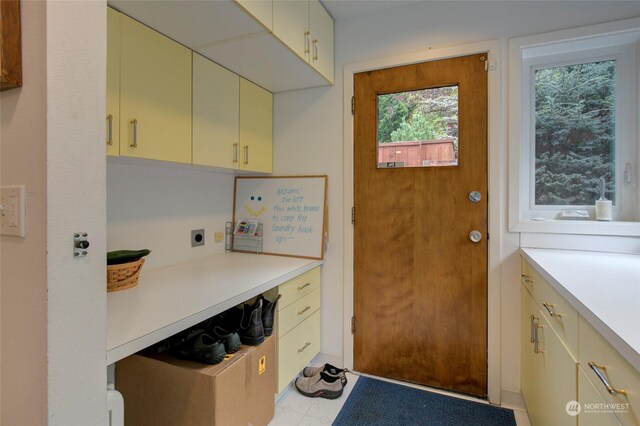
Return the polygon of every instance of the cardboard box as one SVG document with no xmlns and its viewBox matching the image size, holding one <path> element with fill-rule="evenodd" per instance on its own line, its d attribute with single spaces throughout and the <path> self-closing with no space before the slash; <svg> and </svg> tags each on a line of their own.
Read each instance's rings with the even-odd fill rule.
<svg viewBox="0 0 640 426">
<path fill-rule="evenodd" d="M 252 426 L 266 426 L 270 422 L 274 415 L 275 403 L 275 340 L 274 336 L 270 336 L 261 344 L 257 346 L 243 346 L 240 352 L 246 352 L 246 378 L 245 382 L 248 418 L 248 424 Z"/>
<path fill-rule="evenodd" d="M 123 395 L 125 406 L 125 425 L 130 426 L 266 426 L 273 417 L 275 404 L 275 338 L 271 336 L 258 346 L 244 346 L 230 358 L 216 365 L 207 365 L 179 359 L 165 354 L 150 356 L 133 355 L 118 362 L 115 369 L 116 387 Z"/>
<path fill-rule="evenodd" d="M 116 388 L 123 394 L 125 407 L 125 425 L 131 426 L 246 426 L 249 422 L 248 418 L 246 385 L 248 352 L 242 352 L 216 365 L 208 365 L 182 360 L 163 354 L 151 357 L 133 355 L 116 363 Z"/>
</svg>

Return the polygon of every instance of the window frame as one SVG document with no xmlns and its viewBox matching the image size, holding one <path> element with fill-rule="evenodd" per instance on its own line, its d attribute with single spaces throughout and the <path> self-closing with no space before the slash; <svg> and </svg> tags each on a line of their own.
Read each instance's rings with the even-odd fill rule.
<svg viewBox="0 0 640 426">
<path fill-rule="evenodd" d="M 636 222 L 640 195 L 635 180 L 630 184 L 624 185 L 625 163 L 631 163 L 632 171 L 638 168 L 638 131 L 635 117 L 639 98 L 637 81 L 640 38 L 640 18 L 525 37 L 509 40 L 509 196 L 509 230 L 516 232 L 538 232 L 619 235 L 640 235 L 640 223 Z M 594 206 L 546 205 L 535 205 L 535 69 L 599 61 L 608 59 L 616 59 L 615 148 L 616 204 L 614 208 L 614 222 L 578 221 L 556 220 L 557 215 L 561 210 L 588 209 L 593 220 Z"/>
</svg>

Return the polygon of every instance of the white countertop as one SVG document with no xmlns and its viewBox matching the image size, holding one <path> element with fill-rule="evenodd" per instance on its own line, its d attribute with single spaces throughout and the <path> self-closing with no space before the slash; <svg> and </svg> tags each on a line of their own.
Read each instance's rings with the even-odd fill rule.
<svg viewBox="0 0 640 426">
<path fill-rule="evenodd" d="M 278 285 L 319 265 L 323 261 L 288 257 L 239 253 L 226 253 L 197 260 L 148 271 L 142 270 L 138 286 L 130 289 L 107 294 L 107 364 L 111 364 L 148 346 L 200 322 Z"/>
<path fill-rule="evenodd" d="M 640 372 L 640 255 L 566 250 L 525 248 L 520 251 L 529 262 L 578 312 L 589 323 L 633 366 Z"/>
</svg>

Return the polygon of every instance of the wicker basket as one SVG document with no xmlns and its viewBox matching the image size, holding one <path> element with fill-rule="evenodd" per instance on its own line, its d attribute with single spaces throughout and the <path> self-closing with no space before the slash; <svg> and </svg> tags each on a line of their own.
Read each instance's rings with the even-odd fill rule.
<svg viewBox="0 0 640 426">
<path fill-rule="evenodd" d="M 134 287 L 138 284 L 138 280 L 140 272 L 144 263 L 144 258 L 141 258 L 135 261 L 127 263 L 107 266 L 107 291 L 111 292 L 128 289 Z"/>
</svg>

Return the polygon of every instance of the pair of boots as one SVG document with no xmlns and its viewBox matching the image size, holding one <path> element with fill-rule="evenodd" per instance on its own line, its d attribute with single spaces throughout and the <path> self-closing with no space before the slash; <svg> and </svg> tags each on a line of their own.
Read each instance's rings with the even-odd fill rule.
<svg viewBox="0 0 640 426">
<path fill-rule="evenodd" d="M 303 370 L 302 375 L 295 380 L 295 386 L 302 395 L 309 397 L 322 397 L 328 399 L 335 399 L 341 396 L 347 383 L 346 372 L 349 370 L 339 368 L 327 363 L 319 367 L 307 367 Z"/>
<path fill-rule="evenodd" d="M 241 310 L 241 315 L 239 319 L 239 325 L 238 332 L 242 343 L 248 345 L 258 345 L 262 343 L 266 336 L 270 336 L 273 331 L 275 312 L 276 305 L 281 296 L 279 294 L 274 301 L 269 301 L 260 295 L 254 304 L 244 303 Z"/>
<path fill-rule="evenodd" d="M 187 335 L 185 341 L 176 348 L 175 352 L 178 356 L 203 363 L 212 364 L 216 364 L 221 362 L 225 358 L 226 354 L 231 354 L 236 352 L 240 349 L 241 343 L 240 338 L 237 332 L 229 332 L 219 325 L 221 320 L 217 317 L 214 317 L 193 327 L 191 335 Z"/>
</svg>

